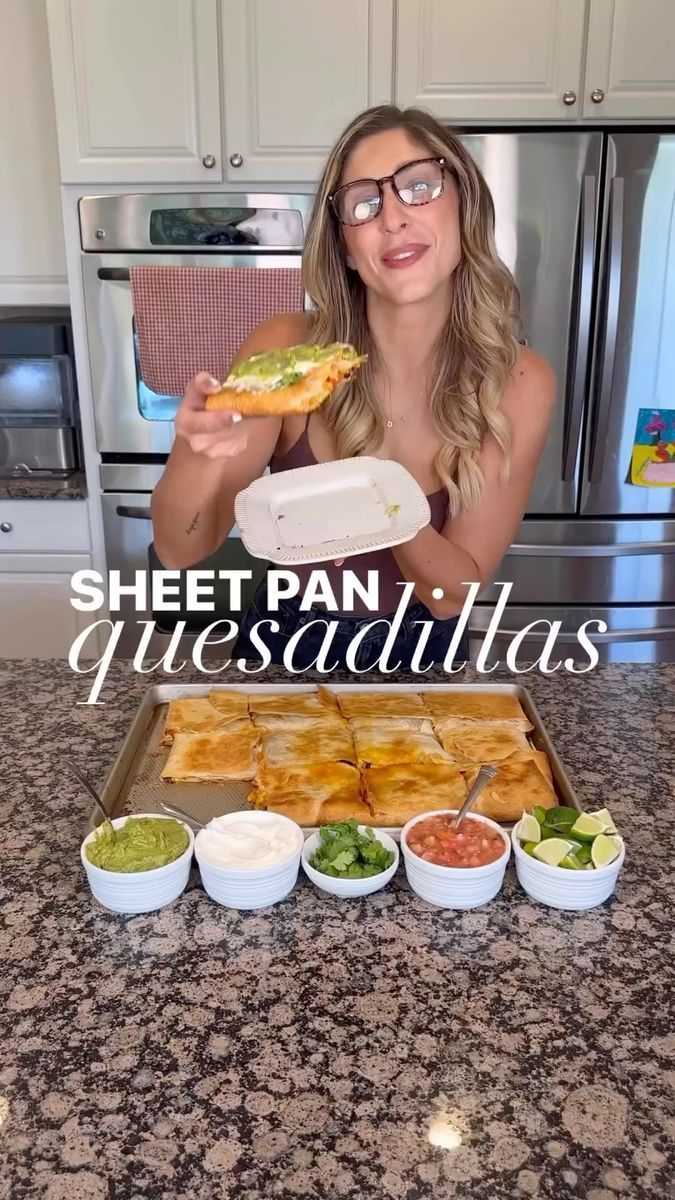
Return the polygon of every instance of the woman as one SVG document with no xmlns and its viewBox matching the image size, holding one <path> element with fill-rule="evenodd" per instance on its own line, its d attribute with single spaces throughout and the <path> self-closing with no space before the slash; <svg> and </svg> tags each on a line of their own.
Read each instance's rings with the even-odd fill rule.
<svg viewBox="0 0 675 1200">
<path fill-rule="evenodd" d="M 390 659 L 409 666 L 420 632 L 413 621 L 435 621 L 423 662 L 442 662 L 471 581 L 489 582 L 519 526 L 545 441 L 554 403 L 555 384 L 549 365 L 517 341 L 518 289 L 495 249 L 493 203 L 484 179 L 457 137 L 421 110 L 379 106 L 360 114 L 345 131 L 329 156 L 317 193 L 303 255 L 303 279 L 316 311 L 275 317 L 256 327 L 236 358 L 303 342 L 347 341 L 369 357 L 352 379 L 312 415 L 239 420 L 231 414 L 204 411 L 205 397 L 219 386 L 205 374 L 194 377 L 177 411 L 175 443 L 152 502 L 155 549 L 166 568 L 188 567 L 217 550 L 232 527 L 235 495 L 269 467 L 273 472 L 360 454 L 396 459 L 410 471 L 429 498 L 432 520 L 413 539 L 390 550 L 354 557 L 328 568 L 338 596 L 340 571 L 380 571 L 380 613 L 391 621 L 405 580 L 414 582 L 414 598 Z M 335 617 L 317 609 L 301 612 L 298 599 L 284 601 L 280 612 L 268 612 L 263 588 L 243 622 L 237 657 L 257 657 L 247 635 L 260 619 L 278 620 L 280 633 L 262 637 L 278 663 L 291 635 L 308 622 Z M 375 614 L 358 608 L 339 614 L 339 631 L 326 662 L 343 664 L 348 643 Z M 355 666 L 360 671 L 378 660 L 388 627 L 381 623 L 363 641 Z M 313 665 L 325 630 L 318 624 L 299 639 L 294 667 Z M 454 659 L 469 657 L 465 639 Z M 312 568 L 297 569 L 303 583 Z"/>
</svg>

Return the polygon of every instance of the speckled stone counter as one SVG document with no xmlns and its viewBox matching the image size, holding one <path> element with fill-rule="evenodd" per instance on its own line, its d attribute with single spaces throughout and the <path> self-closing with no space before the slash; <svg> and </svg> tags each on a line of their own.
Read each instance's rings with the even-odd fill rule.
<svg viewBox="0 0 675 1200">
<path fill-rule="evenodd" d="M 0 479 L 0 499 L 52 499 L 79 500 L 87 497 L 87 491 L 85 475 L 83 471 L 79 471 L 65 479 L 42 479 L 26 477 L 7 479 Z"/>
<path fill-rule="evenodd" d="M 351 903 L 319 894 L 305 879 L 282 905 L 249 916 L 219 908 L 206 897 L 194 872 L 187 892 L 169 908 L 148 916 L 121 919 L 95 906 L 79 863 L 79 845 L 90 804 L 58 764 L 68 752 L 102 784 L 145 688 L 154 680 L 114 665 L 97 707 L 81 707 L 91 682 L 56 663 L 2 663 L 2 726 L 0 1062 L 0 1193 L 3 1199 L 106 1200 L 310 1197 L 497 1200 L 523 1197 L 660 1200 L 672 1192 L 674 1138 L 672 862 L 675 856 L 675 667 L 610 666 L 586 676 L 524 676 L 586 807 L 610 806 L 627 839 L 627 859 L 613 900 L 581 915 L 556 912 L 526 901 L 510 865 L 502 895 L 485 908 L 463 914 L 437 911 L 411 894 L 401 874 L 385 892 Z"/>
</svg>

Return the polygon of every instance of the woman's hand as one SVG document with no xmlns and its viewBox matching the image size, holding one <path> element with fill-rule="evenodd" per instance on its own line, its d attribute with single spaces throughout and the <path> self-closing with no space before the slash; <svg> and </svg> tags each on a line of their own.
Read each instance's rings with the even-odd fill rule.
<svg viewBox="0 0 675 1200">
<path fill-rule="evenodd" d="M 255 425 L 264 418 L 243 419 L 240 413 L 230 410 L 205 411 L 206 398 L 220 390 L 221 385 L 205 371 L 193 377 L 188 384 L 176 414 L 175 423 L 176 434 L 186 442 L 194 453 L 202 454 L 211 459 L 234 457 L 246 450 L 252 420 Z"/>
</svg>

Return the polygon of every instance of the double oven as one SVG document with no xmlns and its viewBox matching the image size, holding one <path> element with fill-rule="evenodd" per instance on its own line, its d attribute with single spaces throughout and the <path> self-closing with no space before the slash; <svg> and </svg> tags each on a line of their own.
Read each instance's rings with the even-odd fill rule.
<svg viewBox="0 0 675 1200">
<path fill-rule="evenodd" d="M 100 456 L 100 481 L 107 568 L 121 571 L 125 582 L 132 582 L 135 570 L 150 571 L 161 567 L 153 548 L 150 506 L 151 493 L 162 473 L 174 436 L 173 419 L 181 397 L 157 394 L 143 382 L 129 271 L 135 266 L 160 265 L 191 267 L 254 268 L 267 271 L 289 268 L 300 270 L 302 249 L 312 200 L 310 195 L 210 194 L 90 196 L 79 201 L 83 283 L 97 449 Z M 116 649 L 119 656 L 132 656 L 138 643 L 138 621 L 153 620 L 157 623 L 148 654 L 163 654 L 178 620 L 185 621 L 184 647 L 217 618 L 239 621 L 269 565 L 248 555 L 235 527 L 218 552 L 194 567 L 215 570 L 216 599 L 214 613 L 191 613 L 182 604 L 179 612 L 138 611 L 134 601 L 128 598 L 115 616 L 124 619 L 124 631 Z M 251 571 L 251 580 L 242 588 L 243 610 L 230 611 L 228 586 L 216 576 L 219 570 Z"/>
</svg>

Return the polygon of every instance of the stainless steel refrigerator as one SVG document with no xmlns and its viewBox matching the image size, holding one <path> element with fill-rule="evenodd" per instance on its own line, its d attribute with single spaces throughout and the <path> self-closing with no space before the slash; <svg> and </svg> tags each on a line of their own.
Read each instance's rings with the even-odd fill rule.
<svg viewBox="0 0 675 1200">
<path fill-rule="evenodd" d="M 633 132 L 542 131 L 464 135 L 462 140 L 483 169 L 495 201 L 499 253 L 515 275 L 521 294 L 524 338 L 553 366 L 558 378 L 558 407 L 524 521 L 515 542 L 473 613 L 474 651 L 488 624 L 501 581 L 514 583 L 508 607 L 502 618 L 494 656 L 504 657 L 505 640 L 535 619 L 562 620 L 566 654 L 574 653 L 577 629 L 585 620 L 605 620 L 607 632 L 594 638 L 602 659 L 618 661 L 675 661 L 675 486 L 648 486 L 631 481 L 631 458 L 640 410 L 670 410 L 675 442 L 675 134 L 637 130 Z M 543 647 L 545 626 L 527 641 L 529 650 Z"/>
</svg>

